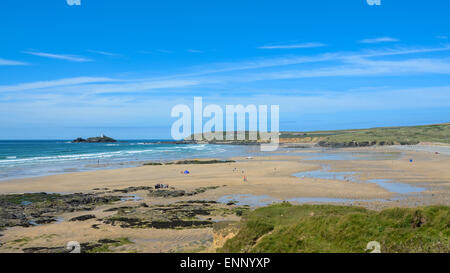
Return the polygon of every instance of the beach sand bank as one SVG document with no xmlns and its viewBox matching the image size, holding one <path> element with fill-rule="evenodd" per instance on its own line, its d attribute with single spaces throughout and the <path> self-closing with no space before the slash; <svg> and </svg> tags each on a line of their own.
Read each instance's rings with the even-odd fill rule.
<svg viewBox="0 0 450 273">
<path fill-rule="evenodd" d="M 261 157 L 247 158 L 232 158 L 235 163 L 145 166 L 122 169 L 73 173 L 0 182 L 0 194 L 43 192 L 68 194 L 81 192 L 97 194 L 101 191 L 112 193 L 116 190 L 132 187 L 152 187 L 159 183 L 166 184 L 176 189 L 190 192 L 209 187 L 206 191 L 197 194 L 163 198 L 151 196 L 144 190 L 133 191 L 132 199 L 117 203 L 100 205 L 88 212 L 84 211 L 65 212 L 58 215 L 63 221 L 31 227 L 13 227 L 2 231 L 0 252 L 21 252 L 24 248 L 37 247 L 62 247 L 69 241 L 93 242 L 105 239 L 127 238 L 131 242 L 124 244 L 117 244 L 113 247 L 115 252 L 152 252 L 213 251 L 214 233 L 212 227 L 181 229 L 131 228 L 108 224 L 103 220 L 115 214 L 109 209 L 120 207 L 136 208 L 144 203 L 148 206 L 167 206 L 178 202 L 203 201 L 242 201 L 242 205 L 262 206 L 275 202 L 287 201 L 301 203 L 306 202 L 310 203 L 325 202 L 363 206 L 373 209 L 380 209 L 388 207 L 410 207 L 435 204 L 450 205 L 450 156 L 426 151 L 412 151 L 384 147 L 380 148 L 357 148 L 332 151 L 338 153 L 342 152 L 355 154 L 355 158 L 344 160 L 316 159 L 308 157 L 302 149 L 294 149 L 284 152 Z M 395 183 L 421 189 L 421 191 L 409 193 L 394 192 L 385 183 Z M 212 217 L 214 222 L 239 220 L 239 214 L 223 213 Z M 380 157 L 375 160 L 359 155 L 368 153 L 387 153 L 396 155 L 391 157 Z M 83 221 L 66 221 L 69 219 L 87 214 L 94 215 L 94 218 Z M 220 203 L 214 205 L 215 210 L 229 210 L 235 212 L 235 208 Z M 333 172 L 337 174 L 329 177 L 323 176 L 323 172 Z M 383 181 L 381 184 L 370 181 Z M 190 174 L 183 174 L 186 169 Z M 316 172 L 322 174 L 315 177 Z"/>
</svg>

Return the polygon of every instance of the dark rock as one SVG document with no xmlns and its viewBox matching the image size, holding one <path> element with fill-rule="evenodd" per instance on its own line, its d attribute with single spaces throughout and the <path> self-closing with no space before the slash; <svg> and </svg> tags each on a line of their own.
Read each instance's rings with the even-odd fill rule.
<svg viewBox="0 0 450 273">
<path fill-rule="evenodd" d="M 0 195 L 0 230 L 10 227 L 18 226 L 27 227 L 55 222 L 55 215 L 67 212 L 84 211 L 89 211 L 97 206 L 113 202 L 120 201 L 121 196 L 101 196 L 93 194 L 84 194 L 80 193 L 65 195 L 57 194 L 35 193 Z"/>
<path fill-rule="evenodd" d="M 50 216 L 51 217 L 42 216 L 42 217 L 34 221 L 36 224 L 40 225 L 52 223 L 57 221 L 56 220 L 54 217 Z"/>
<path fill-rule="evenodd" d="M 122 210 L 128 210 L 133 209 L 133 207 L 125 206 L 121 207 L 116 207 L 104 210 L 104 212 L 110 212 Z"/>
<path fill-rule="evenodd" d="M 130 187 L 123 189 L 117 189 L 113 190 L 113 192 L 117 192 L 126 193 L 139 191 L 146 190 L 150 190 L 154 188 L 146 186 L 145 186 L 142 186 L 138 187 Z"/>
<path fill-rule="evenodd" d="M 29 248 L 25 248 L 21 250 L 25 253 L 68 253 L 72 250 L 67 250 L 66 248 L 62 247 L 46 248 L 48 247 L 33 247 Z"/>
<path fill-rule="evenodd" d="M 149 162 L 142 164 L 145 166 L 158 166 L 163 165 L 163 163 L 155 162 Z"/>
<path fill-rule="evenodd" d="M 101 239 L 97 242 L 103 244 L 109 244 L 118 243 L 120 242 L 116 240 L 106 239 Z"/>
<path fill-rule="evenodd" d="M 157 190 L 155 191 L 151 190 L 148 195 L 152 197 L 165 197 L 163 198 L 172 197 L 170 198 L 183 196 L 187 193 L 183 190 Z"/>
<path fill-rule="evenodd" d="M 148 196 L 154 197 L 158 197 L 171 198 L 183 196 L 191 196 L 206 192 L 207 190 L 211 190 L 219 188 L 218 186 L 212 186 L 210 187 L 204 187 L 198 188 L 191 192 L 187 192 L 183 190 L 177 190 L 173 189 L 167 190 L 159 190 L 153 191 L 155 190 L 149 190 L 149 192 Z"/>
<path fill-rule="evenodd" d="M 169 185 L 165 184 L 156 184 L 155 187 L 155 189 L 165 189 L 169 188 Z"/>
<path fill-rule="evenodd" d="M 76 139 L 71 142 L 75 143 L 113 143 L 118 142 L 114 139 L 106 136 L 101 136 L 99 137 L 92 137 L 87 139 L 79 138 Z"/>
<path fill-rule="evenodd" d="M 183 227 L 205 227 L 212 226 L 213 222 L 211 221 L 182 220 L 157 221 L 148 221 L 137 218 L 117 217 L 119 218 L 107 219 L 104 223 L 114 225 L 119 224 L 120 227 L 125 228 L 146 228 L 167 229 L 171 229 Z"/>
<path fill-rule="evenodd" d="M 237 161 L 231 160 L 184 160 L 182 161 L 178 161 L 175 163 L 173 163 L 179 165 L 196 164 L 215 164 L 230 163 L 234 163 Z"/>
<path fill-rule="evenodd" d="M 85 221 L 87 220 L 96 218 L 96 216 L 94 215 L 83 215 L 81 216 L 75 217 L 70 219 L 69 221 Z"/>
</svg>

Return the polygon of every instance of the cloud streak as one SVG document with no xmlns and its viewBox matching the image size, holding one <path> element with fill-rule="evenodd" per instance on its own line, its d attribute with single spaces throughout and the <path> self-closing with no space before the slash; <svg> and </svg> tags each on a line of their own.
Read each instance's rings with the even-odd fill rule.
<svg viewBox="0 0 450 273">
<path fill-rule="evenodd" d="M 21 61 L 9 60 L 1 58 L 0 59 L 0 66 L 23 66 L 28 65 L 28 63 L 22 62 Z"/>
<path fill-rule="evenodd" d="M 61 54 L 47 53 L 43 52 L 27 51 L 23 52 L 23 53 L 36 56 L 54 59 L 64 60 L 74 62 L 91 62 L 92 60 L 82 56 L 72 55 Z"/>
<path fill-rule="evenodd" d="M 317 43 L 312 42 L 308 43 L 293 44 L 277 45 L 268 45 L 257 47 L 260 49 L 292 49 L 309 48 L 313 48 L 322 47 L 326 46 L 326 45 L 322 43 Z"/>
<path fill-rule="evenodd" d="M 373 44 L 380 43 L 393 42 L 397 42 L 400 40 L 395 38 L 389 37 L 380 37 L 378 38 L 366 39 L 359 41 L 360 43 Z"/>
<path fill-rule="evenodd" d="M 31 90 L 47 88 L 78 85 L 82 84 L 93 83 L 109 82 L 118 81 L 110 78 L 94 77 L 77 77 L 75 78 L 68 78 L 56 80 L 46 81 L 42 81 L 29 83 L 25 83 L 14 85 L 0 86 L 0 92 L 28 91 Z"/>
<path fill-rule="evenodd" d="M 120 54 L 118 54 L 110 52 L 105 51 L 93 50 L 87 50 L 88 52 L 102 55 L 107 56 L 120 56 Z"/>
<path fill-rule="evenodd" d="M 4 86 L 0 86 L 0 92 L 16 92 L 21 91 L 28 92 L 36 90 L 41 94 L 45 92 L 52 94 L 80 94 L 91 95 L 100 94 L 143 93 L 153 91 L 153 94 L 171 95 L 196 90 L 202 92 L 217 90 L 227 90 L 234 84 L 267 81 L 297 79 L 307 78 L 381 76 L 417 75 L 434 74 L 439 75 L 450 74 L 450 60 L 445 58 L 419 58 L 396 60 L 380 60 L 380 57 L 396 56 L 430 52 L 450 51 L 450 46 L 432 48 L 407 48 L 387 49 L 353 52 L 343 52 L 329 53 L 312 56 L 291 56 L 230 63 L 214 64 L 202 70 L 190 73 L 170 75 L 152 78 L 134 79 L 117 79 L 98 77 L 79 77 L 62 79 L 50 81 L 43 81 Z M 306 67 L 301 64 L 315 63 L 314 65 Z M 235 91 L 227 94 L 236 94 Z"/>
</svg>

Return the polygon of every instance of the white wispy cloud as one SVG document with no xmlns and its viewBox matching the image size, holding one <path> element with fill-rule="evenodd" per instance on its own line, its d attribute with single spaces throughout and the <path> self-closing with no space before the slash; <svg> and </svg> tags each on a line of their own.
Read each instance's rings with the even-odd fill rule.
<svg viewBox="0 0 450 273">
<path fill-rule="evenodd" d="M 162 53 L 167 54 L 172 53 L 172 51 L 164 49 L 156 49 L 152 50 L 140 50 L 139 53 L 147 55 L 158 53 Z"/>
<path fill-rule="evenodd" d="M 248 82 L 274 80 L 283 80 L 309 78 L 341 77 L 384 76 L 417 75 L 428 74 L 446 74 L 450 75 L 450 60 L 428 59 L 415 59 L 392 61 L 385 61 L 379 60 L 375 61 L 362 58 L 347 59 L 346 63 L 313 69 L 293 70 L 284 70 L 273 72 L 252 73 L 236 76 L 232 81 L 239 82 Z"/>
<path fill-rule="evenodd" d="M 355 59 L 377 57 L 403 55 L 409 55 L 422 53 L 426 53 L 446 51 L 450 51 L 450 45 L 438 47 L 419 47 L 397 48 L 386 48 L 374 50 L 366 50 L 358 52 L 333 52 L 310 56 L 293 56 L 270 58 L 266 58 L 235 62 L 231 63 L 219 63 L 211 64 L 201 68 L 196 72 L 184 74 L 179 76 L 194 76 L 219 73 L 247 70 L 261 69 L 266 68 L 277 67 L 301 64 L 348 60 Z"/>
<path fill-rule="evenodd" d="M 21 61 L 9 60 L 0 58 L 0 66 L 21 66 L 28 65 L 28 63 L 22 62 Z"/>
<path fill-rule="evenodd" d="M 110 124 L 112 119 L 115 125 L 129 125 L 143 120 L 147 123 L 170 122 L 169 111 L 174 105 L 190 103 L 192 98 L 178 97 L 169 100 L 165 97 L 144 97 L 138 100 L 132 97 L 112 97 L 74 96 L 69 98 L 61 96 L 50 96 L 35 96 L 25 101 L 0 102 L 0 124 L 25 124 L 45 122 L 52 124 L 77 125 L 91 124 L 93 116 L 95 121 Z M 332 90 L 307 96 L 291 95 L 254 95 L 246 94 L 240 97 L 208 96 L 208 104 L 224 105 L 229 104 L 240 104 L 244 101 L 248 103 L 259 104 L 278 104 L 283 113 L 304 114 L 325 113 L 354 110 L 413 109 L 427 109 L 435 107 L 448 107 L 450 103 L 450 86 L 400 88 L 385 89 L 381 91 L 353 92 L 349 91 L 339 92 Z M 15 118 L 11 120 L 11 109 L 14 109 Z"/>
<path fill-rule="evenodd" d="M 194 49 L 188 49 L 187 51 L 191 53 L 203 53 L 203 51 Z"/>
<path fill-rule="evenodd" d="M 90 83 L 96 83 L 113 82 L 118 80 L 109 78 L 97 77 L 77 77 L 73 78 L 67 78 L 55 80 L 47 81 L 43 81 L 27 83 L 23 83 L 14 85 L 8 85 L 0 86 L 0 92 L 26 91 L 39 89 L 56 87 L 67 86 L 71 86 Z"/>
<path fill-rule="evenodd" d="M 307 48 L 311 48 L 322 47 L 326 46 L 326 45 L 322 43 L 317 43 L 311 42 L 309 43 L 303 43 L 293 44 L 275 45 L 268 45 L 257 47 L 260 49 L 290 49 Z"/>
<path fill-rule="evenodd" d="M 24 51 L 23 53 L 31 55 L 43 57 L 48 58 L 64 60 L 75 62 L 88 62 L 92 61 L 91 59 L 81 56 L 74 55 L 60 54 L 48 53 L 44 52 L 28 51 Z"/>
<path fill-rule="evenodd" d="M 160 80 L 156 79 L 136 80 L 121 80 L 109 78 L 97 77 L 78 77 L 74 78 L 69 78 L 47 81 L 34 82 L 11 85 L 0 86 L 0 92 L 12 92 L 23 91 L 27 92 L 39 90 L 44 90 L 50 92 L 61 93 L 61 90 L 64 90 L 64 94 L 90 94 L 113 93 L 120 93 L 137 92 L 173 88 L 180 88 L 198 85 L 202 83 L 200 80 L 190 79 L 172 79 Z"/>
<path fill-rule="evenodd" d="M 120 54 L 104 51 L 96 50 L 86 50 L 89 52 L 102 55 L 107 56 L 120 56 Z"/>
<path fill-rule="evenodd" d="M 365 39 L 358 42 L 362 43 L 366 43 L 371 44 L 378 43 L 393 42 L 397 42 L 400 40 L 395 38 L 389 37 L 381 37 L 377 38 Z"/>
<path fill-rule="evenodd" d="M 194 86 L 199 85 L 202 83 L 200 80 L 190 79 L 182 80 L 184 79 L 177 79 L 159 80 L 149 80 L 129 81 L 121 83 L 103 84 L 93 84 L 82 86 L 83 92 L 90 94 L 113 93 L 121 93 L 138 92 L 155 90 L 166 89 L 173 89 Z M 77 86 L 72 86 L 71 89 L 65 89 L 67 90 L 76 92 L 78 88 Z"/>
<path fill-rule="evenodd" d="M 436 36 L 437 39 L 441 39 L 445 40 L 448 39 L 448 36 L 442 35 L 438 36 Z"/>
<path fill-rule="evenodd" d="M 161 53 L 172 53 L 172 51 L 164 49 L 157 49 L 156 51 L 160 52 Z"/>
<path fill-rule="evenodd" d="M 24 83 L 6 86 L 0 86 L 0 92 L 23 91 L 29 91 L 38 90 L 42 93 L 46 92 L 54 94 L 62 91 L 66 94 L 75 94 L 80 93 L 87 94 L 128 93 L 150 91 L 157 93 L 173 94 L 195 86 L 199 88 L 220 88 L 225 90 L 228 84 L 248 82 L 309 78 L 332 77 L 388 76 L 411 74 L 450 74 L 450 60 L 445 58 L 430 58 L 398 60 L 372 60 L 373 57 L 414 54 L 427 52 L 450 51 L 450 46 L 424 48 L 422 47 L 387 49 L 353 52 L 339 52 L 322 54 L 314 56 L 292 56 L 244 61 L 232 63 L 225 63 L 213 64 L 198 71 L 194 71 L 183 74 L 164 75 L 152 78 L 129 79 L 119 79 L 88 77 L 82 77 L 39 82 Z M 293 65 L 320 62 L 320 66 L 315 65 L 309 68 L 301 66 L 294 69 Z M 231 72 L 244 71 L 237 73 Z M 283 69 L 285 65 L 287 69 Z"/>
</svg>

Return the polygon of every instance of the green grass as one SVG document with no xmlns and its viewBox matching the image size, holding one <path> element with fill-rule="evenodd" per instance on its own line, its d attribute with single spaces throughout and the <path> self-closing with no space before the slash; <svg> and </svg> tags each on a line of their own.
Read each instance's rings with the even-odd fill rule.
<svg viewBox="0 0 450 273">
<path fill-rule="evenodd" d="M 375 142 L 379 143 L 383 142 L 387 144 L 391 143 L 400 144 L 416 144 L 420 142 L 435 142 L 450 143 L 450 124 L 444 124 L 440 125 L 432 125 L 422 126 L 404 127 L 378 128 L 361 130 L 354 132 L 347 133 L 329 136 L 325 137 L 325 141 L 332 142 L 348 142 L 353 141 L 364 142 Z"/>
<path fill-rule="evenodd" d="M 396 144 L 407 145 L 412 145 L 425 142 L 450 143 L 450 122 L 443 124 L 428 125 L 418 126 L 386 127 L 363 129 L 333 130 L 305 132 L 280 132 L 280 139 L 298 139 L 306 142 L 317 141 L 321 142 L 324 146 L 334 146 L 338 147 L 343 145 L 333 145 L 336 144 L 342 144 L 356 142 L 359 144 L 355 146 L 386 145 L 392 145 Z M 236 140 L 236 131 L 234 141 L 226 141 L 224 137 L 224 142 L 234 143 L 236 142 L 244 144 L 248 142 L 249 136 L 249 132 L 245 131 L 245 140 Z M 259 132 L 256 139 L 260 140 Z M 227 132 L 222 132 L 224 136 Z M 209 142 L 214 143 L 214 141 Z"/>
<path fill-rule="evenodd" d="M 247 215 L 241 224 L 241 229 L 235 237 L 227 241 L 219 252 L 289 253 L 306 252 L 364 252 L 368 242 L 377 240 L 381 245 L 381 252 L 450 252 L 450 211 L 448 206 L 437 206 L 411 209 L 407 208 L 397 208 L 376 212 L 357 207 L 336 206 L 328 205 L 310 205 L 294 206 L 288 203 L 284 203 L 258 209 Z"/>
<path fill-rule="evenodd" d="M 309 141 L 319 141 L 319 144 L 323 146 L 336 146 L 334 147 L 350 146 L 392 145 L 400 144 L 401 145 L 413 145 L 424 142 L 450 143 L 450 123 L 445 124 L 428 125 L 420 126 L 398 127 L 385 127 L 366 129 L 343 130 L 329 131 L 303 132 L 283 132 L 279 137 L 283 139 L 291 139 L 295 138 L 300 139 L 304 139 L 309 138 Z"/>
</svg>

